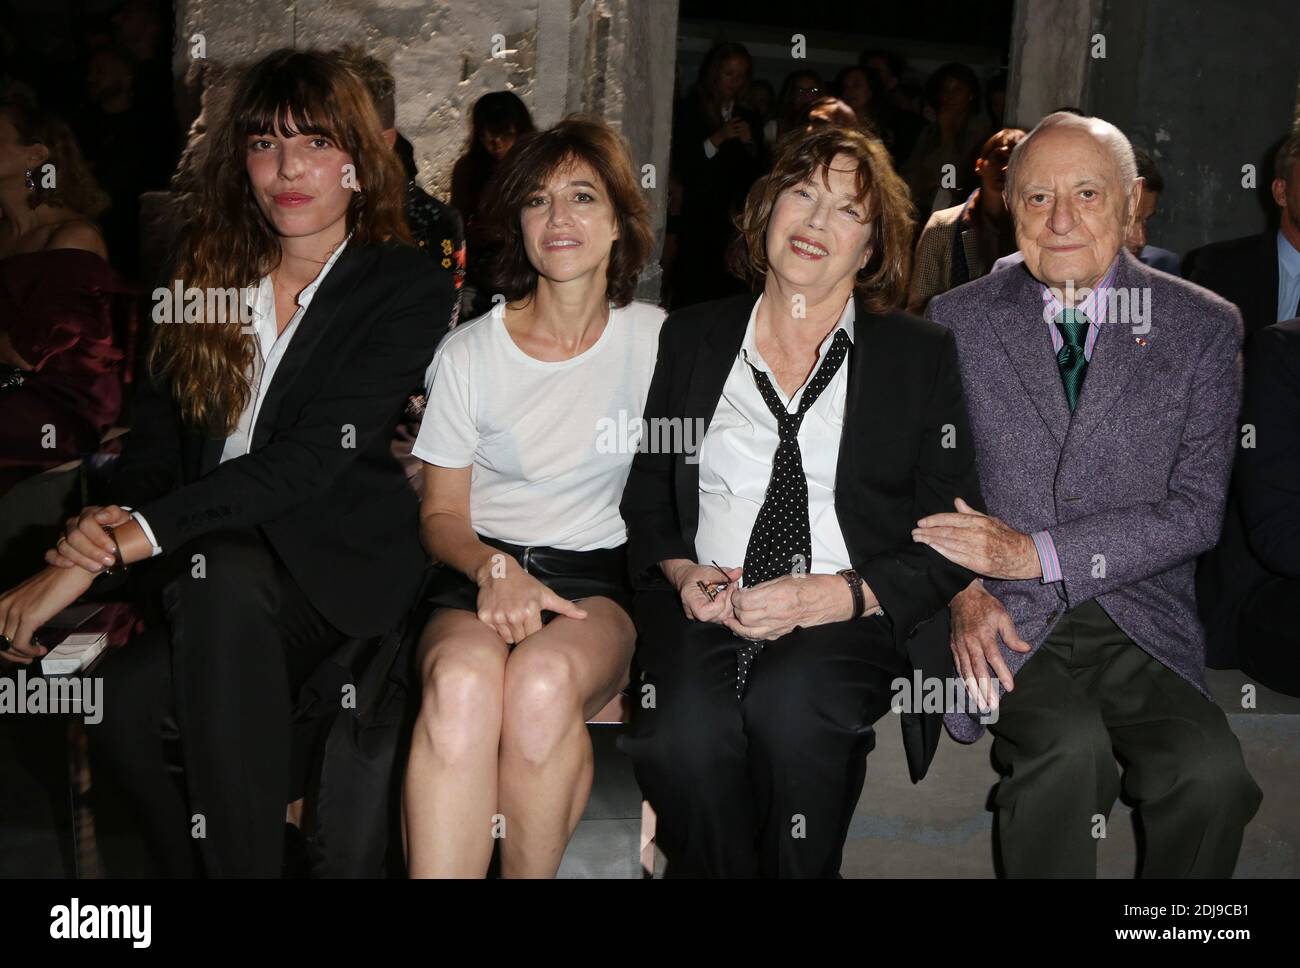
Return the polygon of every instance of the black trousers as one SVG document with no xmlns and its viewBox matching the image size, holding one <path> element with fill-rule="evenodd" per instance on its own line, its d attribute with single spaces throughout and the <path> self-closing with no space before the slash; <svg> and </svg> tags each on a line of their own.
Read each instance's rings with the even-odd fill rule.
<svg viewBox="0 0 1300 968">
<path fill-rule="evenodd" d="M 1300 697 L 1300 580 L 1272 577 L 1256 588 L 1242 607 L 1237 646 L 1241 669 L 1254 679 L 1269 688 L 1293 697 Z"/>
<path fill-rule="evenodd" d="M 769 643 L 751 670 L 743 701 L 735 696 L 737 638 L 724 626 L 685 619 L 676 592 L 666 589 L 636 595 L 633 612 L 639 635 L 634 720 L 620 745 L 632 758 L 638 783 L 657 815 L 657 840 L 668 861 L 668 877 L 837 877 L 849 825 L 864 783 L 867 755 L 874 746 L 873 723 L 889 709 L 892 680 L 907 673 L 907 664 L 874 618 L 798 630 Z"/>
<path fill-rule="evenodd" d="M 1229 877 L 1233 873 L 1245 827 L 1257 810 L 1263 795 L 1246 769 L 1239 744 L 1220 708 L 1130 640 L 1095 600 L 1070 609 L 1016 676 L 1014 690 L 1002 696 L 997 721 L 988 726 L 994 737 L 993 759 L 1003 777 L 995 792 L 995 831 L 1004 873 L 1012 877 L 1074 876 L 1095 878 L 1097 845 L 1116 797 L 1122 792 L 1135 804 L 1142 849 L 1139 872 L 1142 877 Z M 1124 765 L 1122 784 L 1115 758 Z"/>
<path fill-rule="evenodd" d="M 293 700 L 304 680 L 347 638 L 316 611 L 258 532 L 219 532 L 196 539 L 175 553 L 175 573 L 162 590 L 167 625 L 156 626 L 104 661 L 104 719 L 90 734 L 94 784 L 107 801 L 126 802 L 150 848 L 155 873 L 166 876 L 277 877 L 281 873 L 286 804 L 302 791 L 292 790 L 291 741 Z M 111 857 L 105 856 L 110 875 L 115 873 Z"/>
</svg>

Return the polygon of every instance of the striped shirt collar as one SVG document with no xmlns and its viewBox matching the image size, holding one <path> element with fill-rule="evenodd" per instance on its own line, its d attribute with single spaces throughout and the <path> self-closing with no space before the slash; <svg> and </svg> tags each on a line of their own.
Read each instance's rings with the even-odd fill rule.
<svg viewBox="0 0 1300 968">
<path fill-rule="evenodd" d="M 1087 294 L 1086 298 L 1077 302 L 1074 308 L 1090 321 L 1084 348 L 1085 359 L 1090 361 L 1101 324 L 1105 322 L 1110 292 L 1113 288 L 1120 260 L 1117 254 L 1098 286 Z M 1045 308 L 1044 318 L 1053 321 L 1066 309 L 1052 288 L 1039 283 Z M 1049 321 L 1048 326 L 1055 352 L 1059 352 L 1065 341 L 1057 326 Z"/>
</svg>

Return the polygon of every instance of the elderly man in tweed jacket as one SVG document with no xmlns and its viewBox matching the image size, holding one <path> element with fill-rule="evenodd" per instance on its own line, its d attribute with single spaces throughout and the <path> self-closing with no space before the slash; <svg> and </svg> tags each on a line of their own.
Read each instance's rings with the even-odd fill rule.
<svg viewBox="0 0 1300 968">
<path fill-rule="evenodd" d="M 971 742 L 989 720 L 1001 778 L 995 797 L 997 844 L 1008 876 L 1096 876 L 1096 842 L 1120 790 L 1135 803 L 1146 838 L 1139 871 L 1144 877 L 1231 876 L 1246 826 L 1262 800 L 1223 713 L 1211 700 L 1204 679 L 1204 639 L 1192 588 L 1195 559 L 1218 539 L 1233 455 L 1240 388 L 1241 317 L 1231 304 L 1194 285 L 1147 268 L 1123 250 L 1124 231 L 1142 193 L 1129 141 L 1109 122 L 1061 112 L 1046 117 L 1012 153 L 1006 190 L 1024 265 L 979 279 L 932 300 L 927 314 L 956 334 L 987 516 L 965 506 L 920 520 L 913 537 L 982 576 L 951 602 L 953 657 L 982 715 L 951 709 L 946 720 L 953 737 Z"/>
</svg>

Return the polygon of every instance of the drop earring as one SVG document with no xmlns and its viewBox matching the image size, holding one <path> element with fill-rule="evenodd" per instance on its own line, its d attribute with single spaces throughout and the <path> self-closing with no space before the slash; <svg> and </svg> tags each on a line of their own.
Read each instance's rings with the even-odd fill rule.
<svg viewBox="0 0 1300 968">
<path fill-rule="evenodd" d="M 36 187 L 36 184 L 32 169 L 27 169 L 25 173 L 25 186 L 29 192 L 34 191 Z"/>
</svg>

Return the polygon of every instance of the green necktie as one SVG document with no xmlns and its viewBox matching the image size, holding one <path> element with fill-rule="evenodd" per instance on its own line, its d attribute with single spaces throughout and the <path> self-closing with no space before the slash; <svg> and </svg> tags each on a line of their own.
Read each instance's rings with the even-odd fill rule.
<svg viewBox="0 0 1300 968">
<path fill-rule="evenodd" d="M 1055 323 L 1063 338 L 1064 342 L 1056 356 L 1063 383 L 1066 399 L 1071 412 L 1075 411 L 1088 365 L 1084 350 L 1089 324 L 1087 316 L 1075 309 L 1065 309 L 1057 316 Z"/>
</svg>

